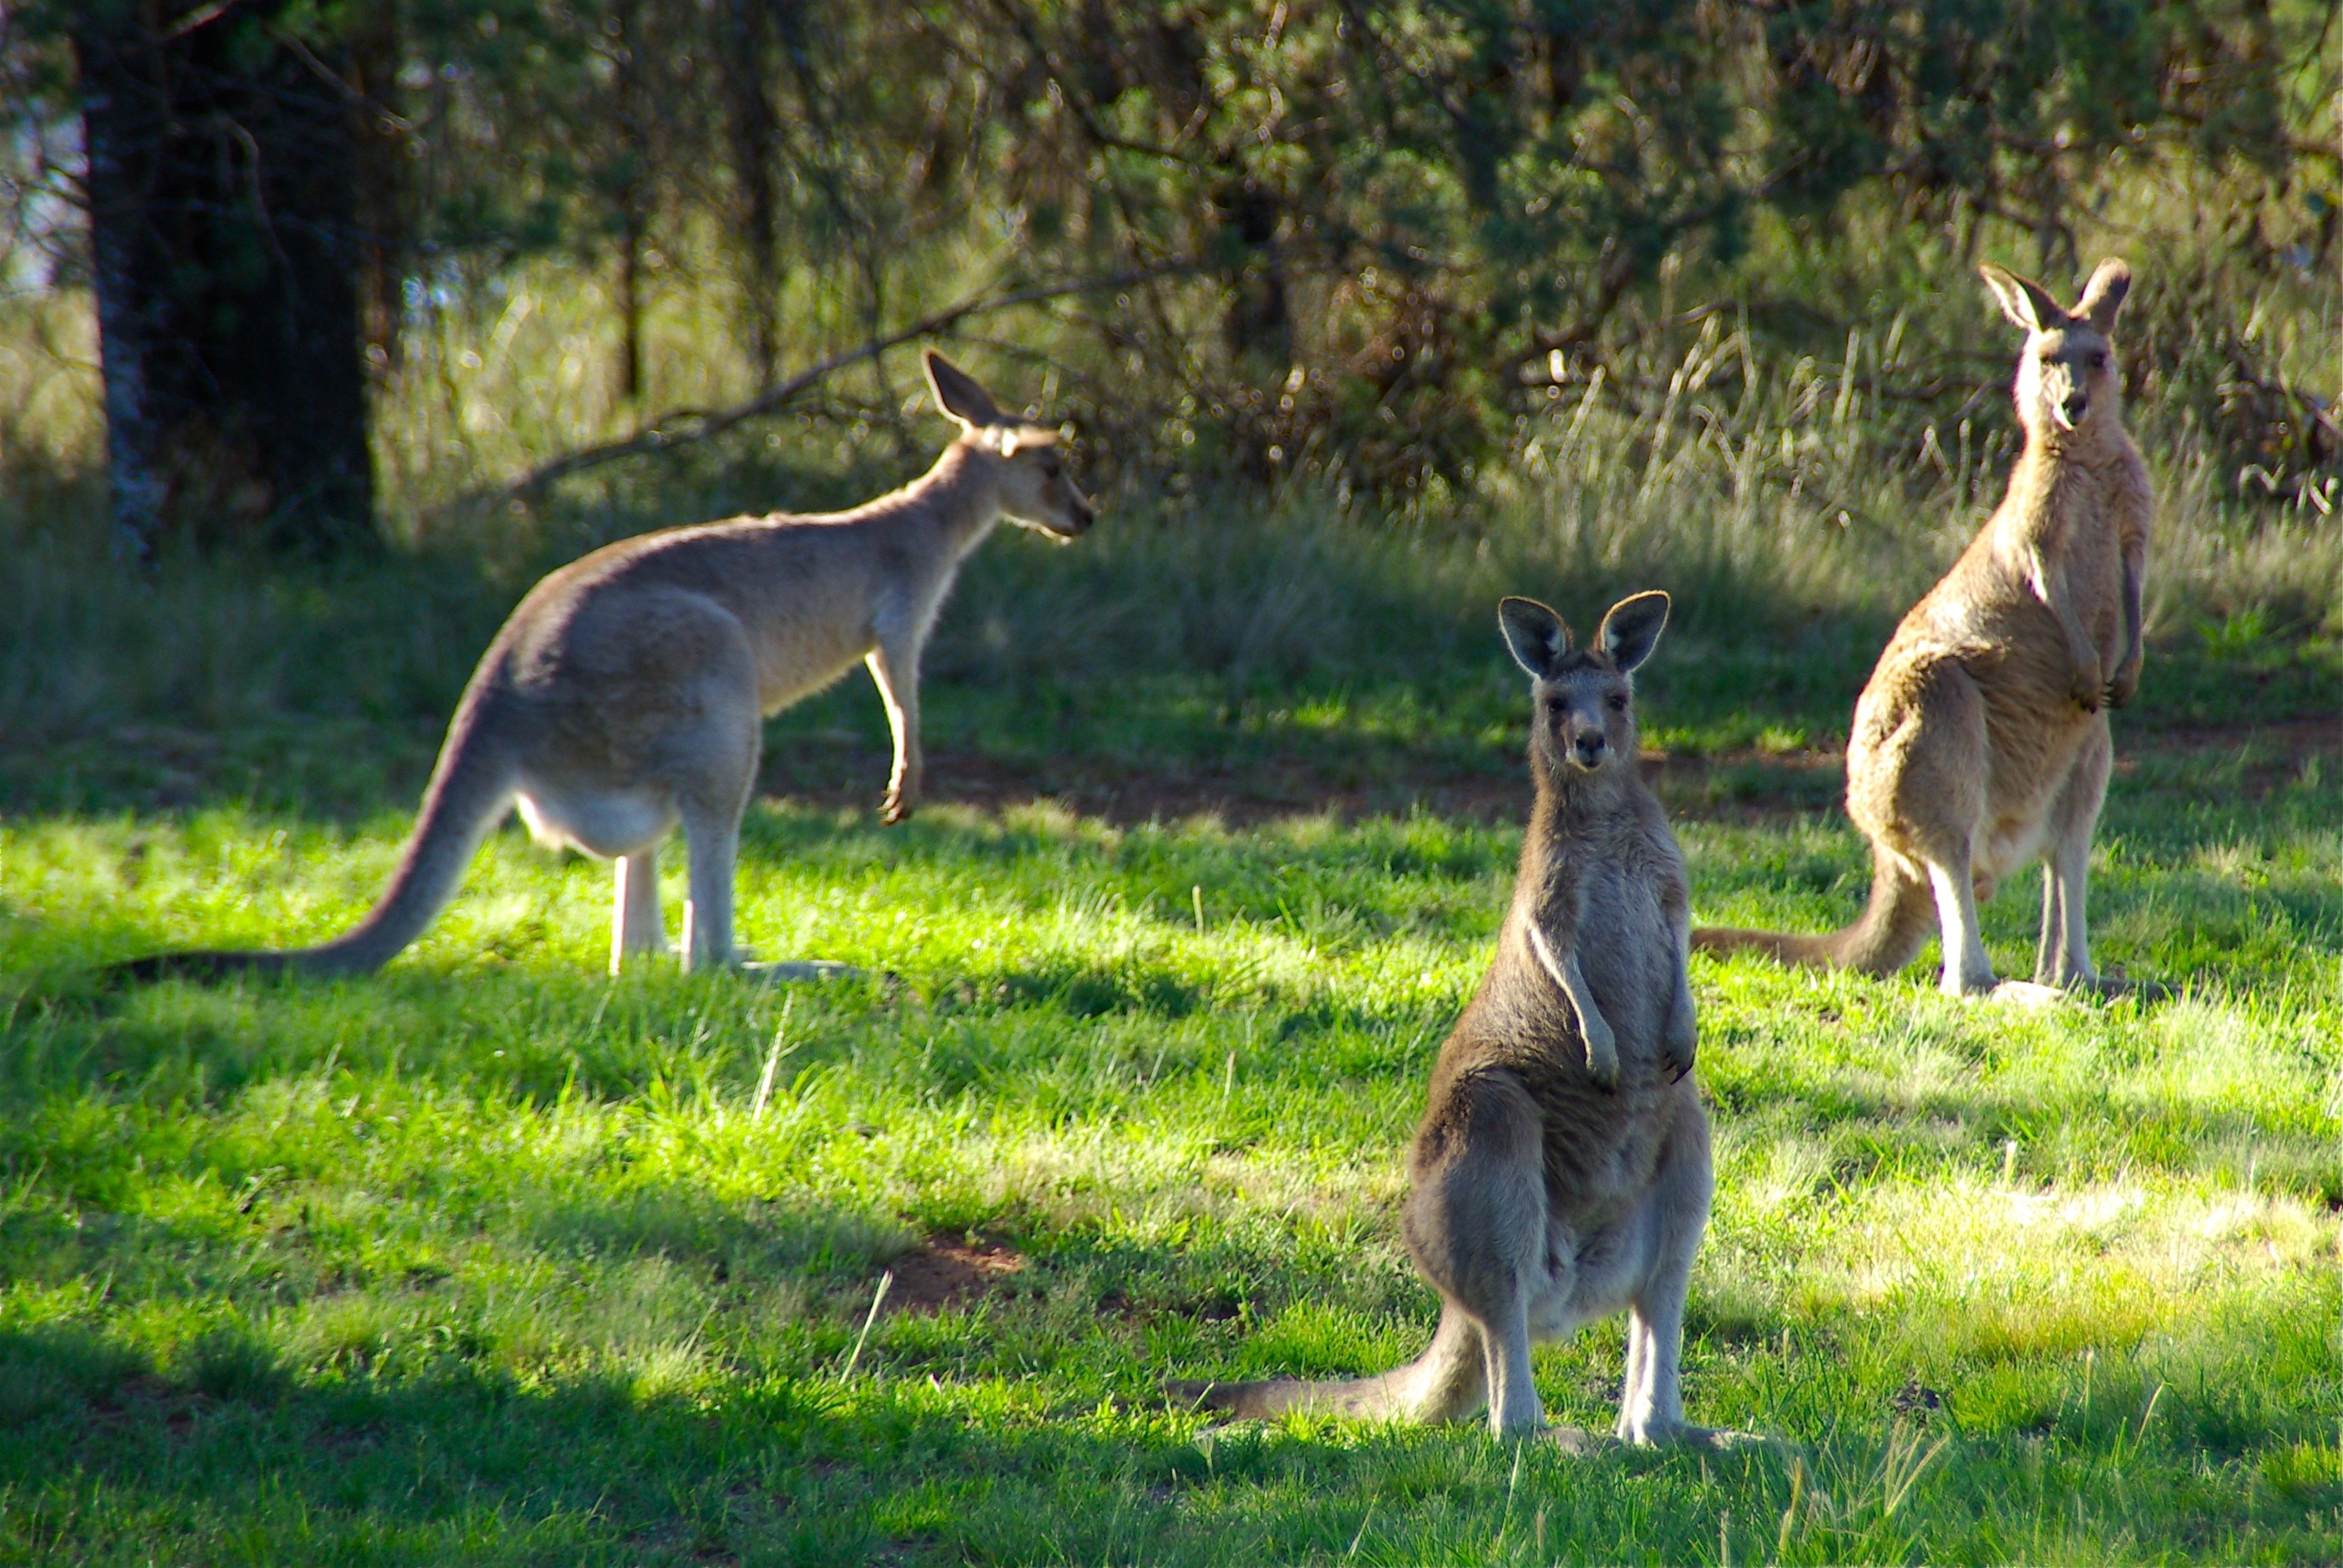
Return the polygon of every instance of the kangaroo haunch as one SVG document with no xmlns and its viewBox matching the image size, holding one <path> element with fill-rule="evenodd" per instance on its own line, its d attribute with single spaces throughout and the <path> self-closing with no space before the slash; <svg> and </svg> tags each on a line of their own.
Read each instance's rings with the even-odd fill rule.
<svg viewBox="0 0 2343 1568">
<path fill-rule="evenodd" d="M 1495 1432 L 1513 1436 L 1544 1426 L 1531 1370 L 1530 1347 L 1623 1310 L 1630 1314 L 1625 1381 L 1616 1431 L 1625 1442 L 1713 1443 L 1733 1438 L 1684 1422 L 1677 1372 L 1689 1266 L 1703 1237 L 1712 1192 L 1708 1122 L 1692 1080 L 1696 1024 L 1687 973 L 1688 901 L 1684 865 L 1661 808 L 1638 778 L 1630 674 L 1651 654 L 1666 620 L 1668 597 L 1654 591 L 1614 605 L 1589 649 L 1574 651 L 1564 623 L 1543 604 L 1510 598 L 1500 608 L 1506 641 L 1534 683 L 1530 760 L 1536 795 L 1513 897 L 1492 968 L 1440 1052 L 1413 1151 L 1402 1234 L 1443 1304 L 1432 1345 L 1415 1362 L 1365 1381 L 1170 1384 L 1173 1396 L 1236 1416 L 1261 1417 L 1297 1409 L 1429 1422 L 1466 1418 L 1485 1405 Z M 1587 1433 L 1556 1430 L 1565 1444 L 1584 1445 Z"/>
<path fill-rule="evenodd" d="M 931 350 L 923 362 L 937 403 L 961 432 L 924 477 L 848 513 L 745 518 L 629 538 L 597 550 L 540 580 L 512 613 L 477 667 L 453 718 L 400 865 L 369 916 L 336 941 L 297 951 L 171 953 L 117 966 L 113 973 L 134 979 L 285 970 L 318 974 L 372 973 L 409 943 L 449 900 L 483 838 L 515 805 L 538 840 L 617 860 L 611 967 L 633 953 L 669 951 L 658 897 L 657 847 L 679 821 L 689 855 L 682 956 L 687 967 L 738 963 L 731 908 L 739 829 L 758 769 L 761 719 L 832 683 L 860 660 L 870 668 L 891 723 L 895 757 L 883 819 L 899 823 L 914 809 L 921 785 L 918 679 L 920 651 L 962 561 L 1004 518 L 1063 540 L 1088 530 L 1094 509 L 1063 469 L 1055 431 L 1002 413 L 974 380 Z M 821 965 L 769 965 L 779 974 L 812 972 Z"/>
</svg>

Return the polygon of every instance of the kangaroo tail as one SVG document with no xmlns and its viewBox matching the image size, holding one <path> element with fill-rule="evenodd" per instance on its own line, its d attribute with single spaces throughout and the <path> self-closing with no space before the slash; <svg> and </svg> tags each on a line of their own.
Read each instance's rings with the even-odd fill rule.
<svg viewBox="0 0 2343 1568">
<path fill-rule="evenodd" d="M 480 735 L 478 703 L 468 694 L 438 755 L 416 824 L 390 880 L 367 916 L 342 937 L 313 948 L 287 950 L 203 950 L 155 955 L 111 966 L 102 973 L 108 983 L 148 982 L 172 978 L 213 980 L 241 974 L 361 975 L 375 972 L 413 940 L 453 896 L 480 842 L 510 807 L 517 772 L 502 749 Z"/>
<path fill-rule="evenodd" d="M 1166 1380 L 1165 1393 L 1176 1403 L 1191 1408 L 1210 1411 L 1234 1419 L 1268 1419 L 1292 1410 L 1371 1418 L 1402 1416 L 1413 1413 L 1403 1385 L 1408 1366 L 1363 1380 L 1315 1382 L 1286 1379 L 1229 1382 L 1198 1380 Z"/>
<path fill-rule="evenodd" d="M 1376 1376 L 1357 1380 L 1312 1381 L 1282 1379 L 1234 1382 L 1168 1379 L 1163 1387 L 1171 1400 L 1188 1408 L 1212 1411 L 1234 1419 L 1266 1419 L 1292 1411 L 1375 1419 L 1398 1419 L 1427 1422 L 1460 1419 L 1481 1408 L 1486 1398 L 1485 1358 L 1478 1329 L 1453 1308 L 1444 1312 L 1432 1344 L 1417 1361 Z"/>
<path fill-rule="evenodd" d="M 1785 963 L 1851 970 L 1884 978 L 1911 963 L 1924 946 L 1935 917 L 1933 898 L 1927 883 L 1891 853 L 1875 848 L 1875 875 L 1865 910 L 1852 925 L 1823 936 L 1725 928 L 1695 928 L 1690 940 L 1693 950 L 1720 953 L 1752 950 L 1765 953 Z"/>
</svg>

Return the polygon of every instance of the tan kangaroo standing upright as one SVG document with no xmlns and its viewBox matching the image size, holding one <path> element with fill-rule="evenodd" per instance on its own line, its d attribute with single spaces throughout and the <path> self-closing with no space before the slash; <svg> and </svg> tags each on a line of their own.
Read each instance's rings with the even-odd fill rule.
<svg viewBox="0 0 2343 1568">
<path fill-rule="evenodd" d="M 1630 1314 L 1626 1373 L 1615 1434 L 1627 1442 L 1713 1442 L 1731 1437 L 1684 1422 L 1678 1375 L 1683 1305 L 1713 1196 L 1708 1121 L 1693 1081 L 1696 1021 L 1687 973 L 1688 897 L 1684 865 L 1663 810 L 1638 777 L 1631 673 L 1649 657 L 1666 622 L 1668 596 L 1652 591 L 1614 606 L 1589 649 L 1575 651 L 1561 618 L 1531 599 L 1504 599 L 1500 618 L 1512 653 L 1534 678 L 1531 766 L 1536 794 L 1511 905 L 1490 970 L 1440 1052 L 1413 1150 L 1402 1233 L 1443 1303 L 1431 1347 L 1413 1363 L 1364 1381 L 1170 1384 L 1173 1396 L 1239 1417 L 1263 1417 L 1295 1409 L 1427 1422 L 1464 1419 L 1485 1406 L 1493 1431 L 1513 1437 L 1544 1428 L 1530 1347 L 1623 1310 Z M 1565 1445 L 1585 1445 L 1589 1434 L 1557 1428 Z"/>
<path fill-rule="evenodd" d="M 1762 950 L 1785 960 L 1886 975 L 1912 961 L 1924 944 L 1932 907 L 1941 931 L 1946 993 L 2044 1001 L 2068 989 L 2120 990 L 2094 971 L 2084 909 L 2089 849 L 2113 761 L 2107 709 L 2130 701 L 2141 673 L 2143 593 L 2153 501 L 2145 463 L 2125 430 L 2110 335 L 2131 277 L 2122 261 L 2101 262 L 2071 313 L 2037 285 L 1989 264 L 1980 269 L 2010 321 L 2026 331 L 2014 394 L 2026 440 L 2002 504 L 1949 573 L 1903 618 L 1858 699 L 1847 751 L 1847 809 L 1873 844 L 1875 871 L 1867 908 L 1854 925 L 1824 937 L 1704 928 L 1693 935 L 1702 950 Z M 2037 857 L 2046 861 L 2043 917 L 2035 981 L 1997 983 L 1980 936 L 1977 906 L 2002 879 Z"/>
<path fill-rule="evenodd" d="M 960 433 L 925 476 L 865 506 L 835 515 L 751 517 L 638 537 L 607 546 L 544 578 L 513 611 L 476 668 L 454 716 L 400 863 L 370 915 L 336 941 L 297 951 L 170 953 L 116 967 L 126 978 L 287 970 L 323 975 L 374 972 L 413 940 L 451 898 L 481 839 L 515 805 L 538 841 L 617 860 L 611 969 L 633 954 L 669 951 L 657 886 L 659 844 L 680 822 L 689 858 L 682 959 L 688 968 L 734 964 L 733 887 L 739 829 L 758 768 L 762 719 L 832 683 L 860 661 L 869 667 L 890 720 L 895 755 L 883 819 L 898 823 L 912 812 L 921 788 L 918 673 L 921 650 L 961 563 L 1004 517 L 1062 541 L 1089 529 L 1094 509 L 1063 469 L 1055 431 L 1001 412 L 974 379 L 930 350 L 923 360 L 930 391 Z M 764 965 L 782 978 L 816 971 L 824 965 Z"/>
</svg>

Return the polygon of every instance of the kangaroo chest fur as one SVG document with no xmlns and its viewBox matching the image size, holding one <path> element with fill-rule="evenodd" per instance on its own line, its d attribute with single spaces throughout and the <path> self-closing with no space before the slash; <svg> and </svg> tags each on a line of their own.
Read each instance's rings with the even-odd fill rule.
<svg viewBox="0 0 2343 1568">
<path fill-rule="evenodd" d="M 1540 800 L 1493 963 L 1441 1052 L 1418 1141 L 1417 1164 L 1435 1163 L 1456 1127 L 1454 1089 L 1469 1075 L 1503 1071 L 1523 1085 L 1541 1115 L 1549 1216 L 1575 1233 L 1593 1232 L 1638 1202 L 1680 1118 L 1701 1115 L 1690 1079 L 1674 1083 L 1664 1061 L 1663 1038 L 1683 959 L 1675 930 L 1687 898 L 1683 861 L 1656 804 L 1630 779 L 1634 796 L 1608 812 L 1582 816 L 1572 802 Z M 1615 1089 L 1600 1086 L 1589 1074 L 1581 1020 L 1529 940 L 1532 926 L 1572 944 L 1588 990 L 1615 1036 L 1620 1078 Z"/>
<path fill-rule="evenodd" d="M 1849 807 L 1866 831 L 1897 844 L 1899 808 L 1881 794 L 1895 789 L 1896 760 L 1917 735 L 1911 726 L 1925 719 L 1926 699 L 1918 695 L 1938 661 L 1956 662 L 1975 680 L 1985 731 L 1983 794 L 1973 842 L 1974 870 L 1988 879 L 2005 875 L 2039 852 L 2049 807 L 2086 742 L 2104 719 L 2071 699 L 2074 652 L 2064 627 L 2071 620 L 2105 670 L 2116 668 L 2127 647 L 2124 551 L 2146 535 L 2151 502 L 2145 466 L 2128 440 L 2117 436 L 2086 452 L 2034 447 L 2022 458 L 2000 508 L 1948 574 L 1905 617 L 1858 703 L 1849 751 Z"/>
<path fill-rule="evenodd" d="M 1954 650 L 1980 673 L 2006 672 L 2007 678 L 2065 694 L 2066 670 L 2062 664 L 2028 657 L 2035 649 L 2064 649 L 2058 618 L 2069 615 L 2086 628 L 2092 647 L 2110 668 L 2124 650 L 2123 554 L 2126 538 L 2146 531 L 2149 498 L 2144 466 L 2128 442 L 2092 457 L 2034 452 L 2013 476 L 2009 495 L 1954 569 L 1909 614 L 1896 641 L 1925 641 Z"/>
</svg>

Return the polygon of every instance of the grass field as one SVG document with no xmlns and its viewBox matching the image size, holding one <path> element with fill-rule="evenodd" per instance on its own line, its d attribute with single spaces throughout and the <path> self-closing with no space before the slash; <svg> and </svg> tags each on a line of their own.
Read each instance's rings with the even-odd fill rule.
<svg viewBox="0 0 2343 1568">
<path fill-rule="evenodd" d="M 1312 1422 L 1212 1430 L 1155 1393 L 1162 1376 L 1374 1371 L 1418 1350 L 1435 1312 L 1394 1238 L 1403 1157 L 1433 1053 L 1485 962 L 1520 841 L 1523 694 L 1493 632 L 1493 585 L 1549 594 L 1583 622 L 1634 567 L 1386 549 L 1382 567 L 1229 551 L 1211 592 L 1101 528 L 1099 555 L 998 545 L 956 603 L 927 693 L 934 803 L 905 829 L 877 828 L 884 721 L 860 678 L 777 720 L 742 851 L 742 930 L 767 955 L 846 958 L 890 978 L 781 991 L 661 968 L 606 979 L 607 872 L 498 835 L 449 913 L 377 980 L 101 994 L 90 966 L 164 945 L 313 940 L 353 920 L 388 871 L 451 694 L 509 592 L 401 566 L 362 592 L 320 578 L 75 599 L 69 560 L 6 635 L 16 729 L 0 792 L 0 1559 L 110 1563 L 2343 1561 L 2343 1362 L 2337 1337 L 2343 994 L 2343 749 L 2333 634 L 2268 638 L 2258 610 L 2166 617 L 2138 707 L 2117 718 L 2120 771 L 2094 858 L 2098 956 L 2184 988 L 2181 1000 L 2025 1012 L 1943 1000 L 1926 964 L 1892 984 L 1694 960 L 1720 1191 L 1691 1298 L 1685 1377 L 1694 1419 L 1775 1434 L 1779 1450 L 1571 1457 L 1486 1436 Z M 1820 927 L 1856 909 L 1868 861 L 1837 810 L 1834 743 L 1885 621 L 1766 610 L 1763 580 L 1733 603 L 1685 601 L 1641 698 L 1704 918 Z M 1606 1425 L 1621 1367 L 1616 1323 L 1540 1353 L 1540 1389 L 1555 1420 Z M 2030 973 L 2033 878 L 1986 909 L 1996 962 Z M 1178 634 L 1080 593 L 1087 571 L 1181 600 Z"/>
</svg>

